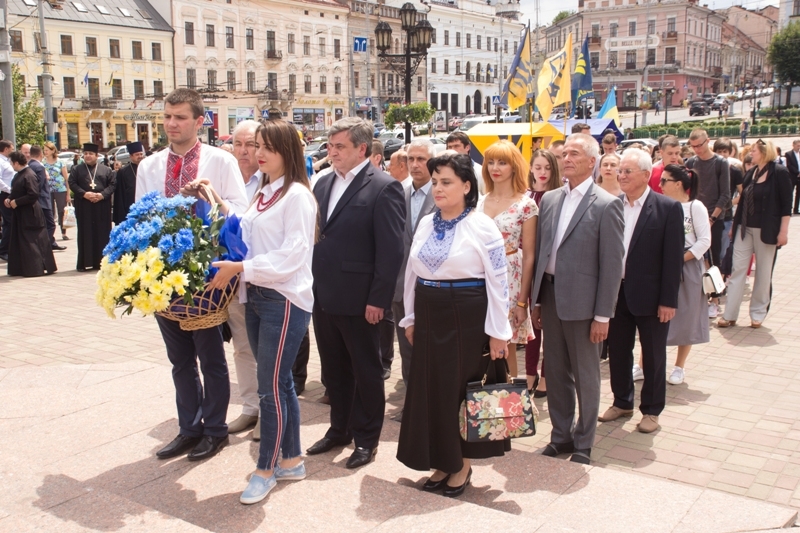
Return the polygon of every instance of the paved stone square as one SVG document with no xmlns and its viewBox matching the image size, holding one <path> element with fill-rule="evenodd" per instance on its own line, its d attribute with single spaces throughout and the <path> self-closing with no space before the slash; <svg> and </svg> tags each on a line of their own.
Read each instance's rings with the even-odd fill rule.
<svg viewBox="0 0 800 533">
<path fill-rule="evenodd" d="M 472 486 L 461 499 L 451 500 L 418 490 L 426 475 L 408 469 L 394 459 L 399 425 L 387 417 L 376 462 L 354 472 L 343 467 L 350 450 L 307 458 L 309 477 L 305 481 L 280 485 L 264 503 L 246 508 L 237 502 L 259 450 L 248 433 L 231 436 L 231 444 L 219 456 L 199 464 L 180 459 L 157 461 L 152 454 L 177 434 L 174 394 L 164 348 L 154 320 L 134 315 L 111 321 L 94 302 L 94 274 L 75 272 L 74 239 L 57 256 L 60 271 L 54 276 L 30 279 L 0 277 L 3 308 L 0 324 L 0 531 L 406 531 L 497 530 L 499 522 L 524 531 L 749 531 L 794 525 L 800 505 L 800 354 L 800 305 L 795 300 L 800 260 L 800 217 L 791 224 L 789 245 L 778 253 L 771 312 L 760 331 L 747 328 L 746 299 L 738 326 L 728 330 L 711 329 L 711 343 L 694 348 L 688 360 L 686 384 L 668 387 L 667 407 L 661 418 L 662 430 L 647 436 L 634 430 L 639 417 L 600 425 L 589 468 L 537 455 L 550 436 L 546 401 L 536 400 L 541 414 L 537 436 L 515 441 L 513 453 L 502 459 L 477 462 Z M 319 365 L 313 338 L 308 388 L 301 398 L 303 448 L 322 436 L 327 426 L 327 407 L 314 402 L 320 396 Z M 387 415 L 400 409 L 404 393 L 397 360 L 387 386 Z M 603 365 L 602 412 L 611 402 L 607 364 Z M 239 414 L 239 401 L 234 384 L 229 420 Z M 232 382 L 237 379 L 228 348 Z M 668 370 L 674 360 L 674 349 L 669 352 Z"/>
</svg>

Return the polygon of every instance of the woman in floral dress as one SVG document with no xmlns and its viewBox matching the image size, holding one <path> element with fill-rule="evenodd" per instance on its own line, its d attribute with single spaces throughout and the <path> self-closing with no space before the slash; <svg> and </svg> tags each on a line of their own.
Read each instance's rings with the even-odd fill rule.
<svg viewBox="0 0 800 533">
<path fill-rule="evenodd" d="M 534 200 L 525 194 L 528 189 L 528 165 L 515 145 L 508 140 L 500 140 L 489 147 L 484 154 L 484 161 L 482 175 L 487 193 L 478 203 L 477 210 L 491 217 L 500 230 L 505 242 L 505 250 L 508 267 L 509 315 L 513 335 L 509 342 L 508 352 L 511 356 L 508 360 L 510 374 L 517 377 L 516 343 L 526 343 L 534 338 L 528 305 L 533 270 L 536 228 L 537 206 Z"/>
</svg>

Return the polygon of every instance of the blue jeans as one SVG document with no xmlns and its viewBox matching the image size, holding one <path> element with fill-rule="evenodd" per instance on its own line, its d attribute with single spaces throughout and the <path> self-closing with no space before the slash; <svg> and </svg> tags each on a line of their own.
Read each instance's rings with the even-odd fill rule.
<svg viewBox="0 0 800 533">
<path fill-rule="evenodd" d="M 292 368 L 299 348 L 309 324 L 311 314 L 297 307 L 275 290 L 247 284 L 246 324 L 249 341 L 257 362 L 258 390 L 261 420 L 261 438 L 257 469 L 272 470 L 277 464 L 280 451 L 285 460 L 300 456 L 300 412 L 292 374 Z"/>
</svg>

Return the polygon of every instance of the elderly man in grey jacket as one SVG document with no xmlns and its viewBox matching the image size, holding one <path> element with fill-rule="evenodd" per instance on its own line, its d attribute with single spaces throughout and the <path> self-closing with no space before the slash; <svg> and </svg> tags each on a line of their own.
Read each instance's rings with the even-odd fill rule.
<svg viewBox="0 0 800 533">
<path fill-rule="evenodd" d="M 536 303 L 531 315 L 535 325 L 543 330 L 544 350 L 547 356 L 548 398 L 552 429 L 551 440 L 542 454 L 553 457 L 570 452 L 572 462 L 588 464 L 594 439 L 600 399 L 600 354 L 602 343 L 607 337 L 609 321 L 613 315 L 621 279 L 624 251 L 623 239 L 624 227 L 622 201 L 595 185 L 591 177 L 599 152 L 599 145 L 590 135 L 573 133 L 568 139 L 563 150 L 564 174 L 569 182 L 562 188 L 546 193 L 541 201 L 538 224 L 538 234 L 531 301 Z M 576 395 L 579 415 L 575 421 Z"/>
</svg>

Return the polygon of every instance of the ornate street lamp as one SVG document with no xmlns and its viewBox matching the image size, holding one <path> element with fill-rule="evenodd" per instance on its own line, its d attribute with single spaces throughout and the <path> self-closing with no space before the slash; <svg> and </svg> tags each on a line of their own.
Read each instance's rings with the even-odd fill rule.
<svg viewBox="0 0 800 533">
<path fill-rule="evenodd" d="M 392 28 L 387 22 L 382 21 L 375 27 L 376 45 L 381 62 L 386 63 L 404 80 L 405 100 L 406 105 L 411 103 L 411 92 L 412 78 L 418 67 L 425 58 L 430 47 L 433 29 L 429 21 L 425 19 L 418 19 L 419 13 L 411 3 L 405 3 L 400 10 L 401 27 L 406 33 L 406 45 L 404 54 L 392 54 L 388 53 L 392 46 Z M 405 121 L 405 143 L 411 142 L 411 122 Z"/>
</svg>

